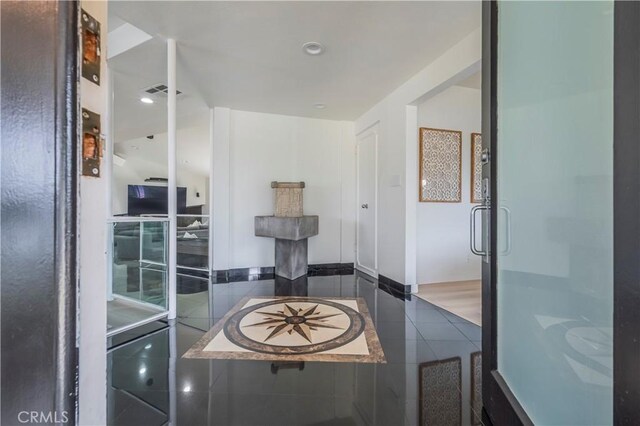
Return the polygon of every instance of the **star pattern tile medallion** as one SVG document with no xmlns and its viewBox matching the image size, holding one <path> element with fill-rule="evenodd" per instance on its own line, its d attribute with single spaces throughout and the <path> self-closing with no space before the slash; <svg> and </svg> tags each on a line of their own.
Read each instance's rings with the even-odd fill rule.
<svg viewBox="0 0 640 426">
<path fill-rule="evenodd" d="M 295 332 L 309 343 L 312 343 L 311 331 L 316 331 L 320 328 L 324 328 L 342 330 L 342 327 L 334 326 L 329 323 L 330 318 L 341 314 L 339 313 L 324 315 L 318 309 L 318 303 L 309 308 L 305 307 L 294 308 L 290 304 L 284 303 L 284 308 L 275 312 L 259 311 L 255 311 L 259 314 L 264 316 L 263 321 L 257 323 L 245 325 L 244 327 L 261 327 L 272 332 L 263 340 L 265 342 L 286 332 L 290 335 Z"/>
<path fill-rule="evenodd" d="M 269 297 L 271 298 L 246 298 L 241 301 L 185 354 L 186 358 L 287 360 L 294 361 L 369 362 L 385 362 L 384 354 L 364 300 L 360 298 Z"/>
</svg>

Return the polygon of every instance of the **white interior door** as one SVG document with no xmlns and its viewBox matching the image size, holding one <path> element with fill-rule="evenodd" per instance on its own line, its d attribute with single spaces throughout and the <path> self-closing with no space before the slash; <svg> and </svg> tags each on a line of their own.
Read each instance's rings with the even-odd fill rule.
<svg viewBox="0 0 640 426">
<path fill-rule="evenodd" d="M 357 225 L 356 268 L 377 278 L 377 148 L 378 134 L 376 126 L 359 135 L 357 141 Z"/>
</svg>

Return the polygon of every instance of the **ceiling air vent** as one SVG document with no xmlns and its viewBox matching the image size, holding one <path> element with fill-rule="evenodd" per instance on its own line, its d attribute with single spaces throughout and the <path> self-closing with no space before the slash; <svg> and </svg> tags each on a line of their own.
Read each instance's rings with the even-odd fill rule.
<svg viewBox="0 0 640 426">
<path fill-rule="evenodd" d="M 167 85 L 163 84 L 159 84 L 150 87 L 144 90 L 145 93 L 159 95 L 167 95 L 168 93 L 168 89 Z M 178 95 L 182 94 L 182 92 L 178 90 L 176 90 L 176 95 Z"/>
<path fill-rule="evenodd" d="M 163 183 L 167 183 L 168 181 L 168 179 L 167 178 L 155 177 L 150 177 L 145 179 L 145 182 L 152 182 Z"/>
</svg>

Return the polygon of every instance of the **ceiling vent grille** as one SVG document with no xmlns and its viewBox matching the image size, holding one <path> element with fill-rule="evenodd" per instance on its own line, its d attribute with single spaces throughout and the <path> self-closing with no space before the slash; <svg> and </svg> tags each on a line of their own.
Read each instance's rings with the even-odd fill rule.
<svg viewBox="0 0 640 426">
<path fill-rule="evenodd" d="M 167 95 L 168 93 L 168 86 L 164 84 L 159 84 L 150 87 L 144 90 L 144 92 L 149 94 L 156 95 Z M 176 94 L 177 96 L 181 94 L 182 94 L 182 92 L 178 90 L 176 90 Z"/>
<path fill-rule="evenodd" d="M 150 177 L 145 179 L 145 182 L 149 182 L 164 183 L 168 183 L 168 179 L 167 178 L 157 177 Z"/>
</svg>

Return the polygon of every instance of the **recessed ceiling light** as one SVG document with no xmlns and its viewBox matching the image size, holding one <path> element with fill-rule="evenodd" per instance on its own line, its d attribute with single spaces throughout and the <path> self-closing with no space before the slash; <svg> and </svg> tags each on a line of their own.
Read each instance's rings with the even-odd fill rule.
<svg viewBox="0 0 640 426">
<path fill-rule="evenodd" d="M 303 49 L 305 53 L 315 56 L 315 55 L 319 55 L 324 52 L 324 46 L 321 44 L 317 42 L 308 42 L 303 44 Z"/>
<path fill-rule="evenodd" d="M 322 109 L 326 108 L 326 105 L 321 103 L 317 103 L 313 105 L 316 109 Z"/>
<path fill-rule="evenodd" d="M 143 97 L 139 99 L 142 103 L 149 104 L 153 104 L 154 102 L 151 98 L 145 97 Z"/>
</svg>

